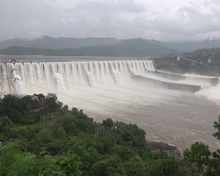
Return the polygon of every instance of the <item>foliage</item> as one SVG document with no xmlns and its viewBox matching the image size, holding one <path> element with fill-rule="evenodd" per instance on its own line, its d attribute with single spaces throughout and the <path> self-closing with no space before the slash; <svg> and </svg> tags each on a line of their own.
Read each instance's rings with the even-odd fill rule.
<svg viewBox="0 0 220 176">
<path fill-rule="evenodd" d="M 218 118 L 218 122 L 214 122 L 214 128 L 218 130 L 218 131 L 213 134 L 213 136 L 217 138 L 219 141 L 220 139 L 220 115 Z"/>
<path fill-rule="evenodd" d="M 214 176 L 219 176 L 220 174 L 220 150 L 218 149 L 217 151 L 213 152 L 210 151 L 208 146 L 203 143 L 199 142 L 194 143 L 189 150 L 188 148 L 184 153 L 184 159 L 187 163 L 192 168 L 192 173 L 195 175 Z M 218 119 L 218 122 L 214 122 L 214 126 L 218 131 L 213 134 L 219 141 L 220 137 L 220 116 Z"/>
<path fill-rule="evenodd" d="M 6 132 L 10 130 L 10 128 L 12 128 L 14 124 L 13 123 L 10 119 L 7 118 L 9 117 L 4 117 L 0 118 L 0 132 Z"/>
<path fill-rule="evenodd" d="M 182 158 L 179 152 L 168 153 L 165 151 L 152 151 L 145 139 L 146 132 L 134 124 L 127 124 L 120 122 L 115 122 L 109 118 L 100 123 L 95 122 L 80 110 L 74 108 L 70 111 L 67 106 L 63 106 L 62 102 L 58 102 L 55 94 L 49 94 L 44 101 L 37 101 L 18 99 L 7 95 L 0 103 L 0 139 L 5 145 L 0 148 L 0 176 L 42 176 L 46 175 L 57 176 L 113 176 L 184 176 L 193 175 L 215 176 L 220 175 L 220 149 L 215 152 L 210 152 L 209 147 L 201 142 L 197 142 L 184 152 L 184 157 Z M 34 109 L 44 107 L 41 111 L 41 115 L 46 115 L 51 112 L 58 110 L 61 112 L 61 117 L 56 119 L 60 122 L 56 126 L 45 128 L 41 128 L 39 114 Z M 214 126 L 218 131 L 213 135 L 219 139 L 219 128 L 220 121 L 215 123 Z M 21 104 L 14 106 L 17 103 Z"/>
</svg>

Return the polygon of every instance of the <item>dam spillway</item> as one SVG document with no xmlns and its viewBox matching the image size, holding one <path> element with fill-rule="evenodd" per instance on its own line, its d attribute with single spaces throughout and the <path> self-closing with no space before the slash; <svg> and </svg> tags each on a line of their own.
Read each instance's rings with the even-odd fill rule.
<svg viewBox="0 0 220 176">
<path fill-rule="evenodd" d="M 71 86 L 76 87 L 81 84 L 92 86 L 102 83 L 103 84 L 111 84 L 115 85 L 120 84 L 124 81 L 128 81 L 132 79 L 131 73 L 133 69 L 138 74 L 145 74 L 145 70 L 154 71 L 153 65 L 151 61 L 99 61 L 95 62 L 44 62 L 36 63 L 38 62 L 28 63 L 23 63 L 7 64 L 7 70 L 11 70 L 9 74 L 17 93 L 35 93 L 30 89 L 30 84 L 36 84 L 36 86 L 43 86 L 51 87 L 56 88 L 60 88 L 71 85 Z M 5 64 L 0 66 L 5 70 Z"/>
<path fill-rule="evenodd" d="M 139 61 L 102 61 L 80 62 L 36 62 L 28 63 L 30 62 L 20 63 L 8 63 L 7 65 L 1 64 L 1 72 L 9 72 L 4 76 L 10 77 L 11 83 L 17 94 L 31 94 L 36 93 L 37 87 L 46 88 L 51 88 L 51 91 L 56 90 L 65 90 L 69 86 L 74 88 L 80 85 L 90 86 L 110 84 L 115 85 L 122 85 L 130 82 L 135 84 L 139 80 L 143 85 L 183 91 L 196 92 L 201 89 L 200 83 L 210 84 L 214 83 L 214 85 L 218 84 L 218 78 L 197 77 L 180 75 L 160 71 L 155 69 L 153 61 L 149 60 L 141 60 Z M 5 82 L 0 85 L 2 85 L 1 90 L 9 85 Z M 178 82 L 184 80 L 187 82 Z M 190 84 L 187 80 L 191 80 Z"/>
</svg>

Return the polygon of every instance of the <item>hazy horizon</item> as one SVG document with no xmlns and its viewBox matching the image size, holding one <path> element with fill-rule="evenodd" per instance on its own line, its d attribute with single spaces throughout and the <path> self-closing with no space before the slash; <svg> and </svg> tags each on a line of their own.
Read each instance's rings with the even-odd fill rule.
<svg viewBox="0 0 220 176">
<path fill-rule="evenodd" d="M 73 38 L 80 39 L 87 39 L 91 38 L 102 39 L 106 38 L 120 40 L 138 39 L 151 40 L 153 40 L 163 42 L 177 42 L 181 43 L 188 42 L 197 42 L 206 41 L 207 39 L 208 38 L 200 39 L 191 40 L 189 39 L 184 40 L 179 39 L 175 40 L 157 40 L 153 38 L 133 37 L 135 38 L 124 38 L 108 37 L 94 37 L 92 36 L 84 37 L 70 36 L 72 37 L 64 36 L 66 37 L 60 36 L 55 36 L 55 37 L 47 35 L 43 35 L 41 36 L 32 38 L 18 37 L 10 38 L 6 39 L 0 38 L 0 42 L 3 42 L 9 40 L 13 40 L 17 39 L 24 40 L 29 40 L 29 41 L 38 39 L 46 37 L 50 37 L 55 39 L 64 38 L 68 38 L 75 39 Z M 208 36 L 210 41 L 214 40 Z M 220 38 L 217 37 L 217 38 L 214 36 L 216 40 Z"/>
</svg>

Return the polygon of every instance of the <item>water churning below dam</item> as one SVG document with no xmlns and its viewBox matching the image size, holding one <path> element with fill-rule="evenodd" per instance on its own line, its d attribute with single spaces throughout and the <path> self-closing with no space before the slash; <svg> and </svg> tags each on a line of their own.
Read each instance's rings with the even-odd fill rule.
<svg viewBox="0 0 220 176">
<path fill-rule="evenodd" d="M 113 119 L 137 124 L 146 131 L 148 140 L 157 140 L 173 144 L 182 149 L 188 147 L 197 140 L 205 142 L 214 150 L 220 145 L 211 134 L 214 132 L 213 123 L 220 114 L 220 98 L 217 93 L 219 92 L 220 86 L 218 82 L 218 78 L 204 77 L 197 77 L 190 75 L 185 76 L 181 75 L 177 76 L 156 70 L 152 61 L 148 60 L 134 61 L 101 61 L 79 62 L 35 62 L 0 64 L 1 72 L 7 71 L 16 94 L 53 93 L 57 94 L 60 101 L 67 105 L 81 109 L 96 120 L 101 121 L 109 117 Z M 6 81 L 1 88 L 1 92 L 6 92 L 8 85 Z M 213 86 L 213 79 L 215 83 Z"/>
</svg>

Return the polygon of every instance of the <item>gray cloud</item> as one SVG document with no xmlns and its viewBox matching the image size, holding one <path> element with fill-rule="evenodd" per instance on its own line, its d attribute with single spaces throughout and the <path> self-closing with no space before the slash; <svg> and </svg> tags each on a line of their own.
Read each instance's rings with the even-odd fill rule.
<svg viewBox="0 0 220 176">
<path fill-rule="evenodd" d="M 215 4 L 220 6 L 220 1 L 218 0 L 211 0 L 212 3 L 216 3 Z"/>
<path fill-rule="evenodd" d="M 163 40 L 200 39 L 207 38 L 207 35 L 220 35 L 220 10 L 219 12 L 220 6 L 214 4 L 220 4 L 218 0 L 200 0 L 199 3 L 192 2 L 186 3 L 180 7 L 171 7 L 172 3 L 170 2 L 164 2 L 163 6 L 158 7 L 157 5 L 159 1 L 155 0 L 155 5 L 153 1 L 135 0 L 108 0 L 110 1 L 102 0 L 40 0 L 36 1 L 24 0 L 0 0 L 1 5 L 0 8 L 1 13 L 0 20 L 0 26 L 1 32 L 0 41 L 4 38 L 22 37 L 27 38 L 35 38 L 44 35 L 48 35 L 56 37 L 64 36 L 69 37 L 108 37 L 125 38 L 142 37 L 152 39 Z"/>
<path fill-rule="evenodd" d="M 92 14 L 105 14 L 122 13 L 139 13 L 145 11 L 146 9 L 144 4 L 136 4 L 133 0 L 113 1 L 99 1 L 93 0 L 91 1 L 81 1 L 77 4 L 75 8 L 76 10 L 78 9 L 85 10 L 87 13 Z"/>
<path fill-rule="evenodd" d="M 195 6 L 195 4 L 194 3 L 194 7 L 190 6 L 185 6 L 181 8 L 177 11 L 176 15 L 169 17 L 160 15 L 153 20 L 151 21 L 152 25 L 151 24 L 152 28 L 151 30 L 161 32 L 161 34 L 167 37 L 168 35 L 170 39 L 175 39 L 179 38 L 186 39 L 194 38 L 197 39 L 202 39 L 207 38 L 208 35 L 214 35 L 219 36 L 220 32 L 220 16 L 218 15 L 220 11 L 219 10 L 214 8 L 209 8 L 212 10 L 209 12 L 204 12 L 199 6 Z"/>
</svg>

